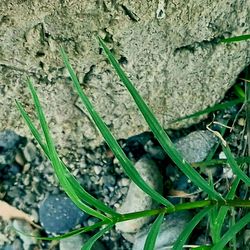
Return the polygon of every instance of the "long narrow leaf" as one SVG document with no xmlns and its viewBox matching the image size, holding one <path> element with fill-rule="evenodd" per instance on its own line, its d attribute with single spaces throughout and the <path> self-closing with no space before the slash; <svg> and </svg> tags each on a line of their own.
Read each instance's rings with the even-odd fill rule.
<svg viewBox="0 0 250 250">
<path fill-rule="evenodd" d="M 193 231 L 194 229 L 197 225 L 208 213 L 212 208 L 212 206 L 208 206 L 202 210 L 192 218 L 192 220 L 187 224 L 185 228 L 179 236 L 176 241 L 173 247 L 173 250 L 182 250 L 185 243 L 190 235 Z"/>
<path fill-rule="evenodd" d="M 88 98 L 82 90 L 77 77 L 75 73 L 68 60 L 67 56 L 65 52 L 62 47 L 61 52 L 64 63 L 67 68 L 69 72 L 75 88 L 77 92 L 83 103 L 87 109 L 92 118 L 105 140 L 121 164 L 125 172 L 131 179 L 136 185 L 149 195 L 155 200 L 159 202 L 168 207 L 173 206 L 171 203 L 156 191 L 149 186 L 142 178 L 138 172 L 134 167 L 132 163 L 127 157 L 116 140 L 98 114 L 95 110 L 93 106 L 90 102 Z"/>
<path fill-rule="evenodd" d="M 114 226 L 114 224 L 110 224 L 104 228 L 97 233 L 88 240 L 81 249 L 82 250 L 91 250 L 92 247 L 96 241 L 108 231 Z"/>
<path fill-rule="evenodd" d="M 206 108 L 206 109 L 196 112 L 190 115 L 185 116 L 177 119 L 171 122 L 171 124 L 177 122 L 192 118 L 195 118 L 205 114 L 210 114 L 208 113 L 214 112 L 220 110 L 224 110 L 235 105 L 242 103 L 244 103 L 244 98 L 240 98 L 233 100 L 225 102 L 226 103 L 216 104 L 214 106 Z"/>
<path fill-rule="evenodd" d="M 191 164 L 192 167 L 210 167 L 212 166 L 226 164 L 227 162 L 227 160 L 225 159 L 212 159 L 214 160 L 210 160 L 206 161 L 208 160 L 202 162 L 192 163 Z M 250 163 L 250 157 L 248 156 L 244 157 L 240 157 L 234 158 L 237 163 L 238 164 L 240 165 L 244 163 Z"/>
<path fill-rule="evenodd" d="M 224 43 L 229 43 L 242 41 L 250 39 L 250 34 L 246 34 L 246 35 L 237 36 L 229 38 L 223 39 L 220 41 Z"/>
<path fill-rule="evenodd" d="M 18 232 L 19 233 L 28 237 L 34 238 L 38 240 L 51 241 L 55 240 L 59 240 L 71 237 L 74 235 L 78 235 L 83 233 L 92 231 L 98 228 L 99 228 L 104 225 L 108 223 L 107 222 L 101 221 L 99 222 L 98 222 L 93 225 L 80 228 L 76 229 L 62 235 L 49 237 L 38 236 L 36 235 L 31 235 L 27 233 L 21 231 L 12 226 L 14 231 Z"/>
<path fill-rule="evenodd" d="M 230 207 L 224 206 L 222 206 L 219 210 L 218 214 L 214 222 L 214 232 L 215 230 L 214 238 L 216 244 L 220 239 L 221 233 L 221 231 L 222 227 L 228 211 L 229 211 Z M 228 200 L 234 199 L 235 193 L 240 182 L 240 178 L 238 177 L 236 177 L 233 182 L 230 190 L 226 196 L 225 198 Z"/>
<path fill-rule="evenodd" d="M 36 109 L 40 124 L 42 128 L 45 138 L 47 144 L 47 148 L 49 159 L 50 159 L 60 183 L 65 191 L 75 204 L 81 209 L 85 212 L 103 220 L 110 220 L 110 219 L 102 214 L 86 205 L 76 194 L 75 191 L 70 184 L 67 178 L 65 178 L 65 174 L 67 174 L 62 167 L 61 169 L 61 163 L 58 155 L 57 154 L 54 144 L 50 135 L 48 126 L 44 115 L 37 95 L 31 81 L 29 79 L 28 83 Z M 34 132 L 34 126 L 29 125 L 31 126 L 28 127 L 32 127 L 32 131 Z M 41 135 L 36 138 L 41 139 Z M 37 133 L 33 134 L 37 136 Z"/>
<path fill-rule="evenodd" d="M 61 161 L 61 166 L 65 172 L 65 178 L 67 178 L 70 183 L 74 188 L 75 191 L 78 196 L 82 201 L 86 201 L 89 205 L 92 205 L 99 210 L 112 215 L 114 216 L 118 216 L 119 214 L 117 213 L 112 209 L 88 193 L 79 183 L 75 178 L 69 171 L 66 165 Z M 49 160 L 50 160 L 47 146 L 42 142 L 42 139 L 38 131 L 33 124 L 30 119 L 28 115 L 23 108 L 21 104 L 17 101 L 16 100 L 16 104 L 22 116 L 29 128 L 34 137 L 35 138 Z"/>
<path fill-rule="evenodd" d="M 209 184 L 201 177 L 199 173 L 188 164 L 177 150 L 165 131 L 161 126 L 150 109 L 146 104 L 139 94 L 118 63 L 101 38 L 99 38 L 100 44 L 104 50 L 109 60 L 122 81 L 132 96 L 137 105 L 155 136 L 165 151 L 173 161 L 190 180 L 204 191 L 208 193 L 212 197 L 217 200 L 219 199 L 223 199 L 221 195 L 217 192 L 213 190 Z"/>
<path fill-rule="evenodd" d="M 155 246 L 156 240 L 160 230 L 160 227 L 164 218 L 164 213 L 160 213 L 157 218 L 152 225 L 146 239 L 146 241 L 144 246 L 144 250 L 154 250 L 155 248 Z"/>
<path fill-rule="evenodd" d="M 248 213 L 229 229 L 223 236 L 219 242 L 215 244 L 212 248 L 212 250 L 219 250 L 223 249 L 226 244 L 241 230 L 249 223 L 250 223 L 250 213 Z"/>
<path fill-rule="evenodd" d="M 236 175 L 244 182 L 249 186 L 250 186 L 250 179 L 240 168 L 234 158 L 228 145 L 224 146 L 225 145 L 222 145 L 223 149 L 223 151 L 225 154 L 227 158 L 227 160 L 229 164 L 232 169 L 233 173 Z"/>
</svg>

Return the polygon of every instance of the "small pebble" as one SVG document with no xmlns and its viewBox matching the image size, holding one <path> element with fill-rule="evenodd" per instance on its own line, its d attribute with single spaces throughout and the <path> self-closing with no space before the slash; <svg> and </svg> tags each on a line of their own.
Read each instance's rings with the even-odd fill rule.
<svg viewBox="0 0 250 250">
<path fill-rule="evenodd" d="M 37 151 L 36 147 L 33 143 L 29 141 L 24 148 L 23 151 L 24 156 L 27 162 L 32 162 L 36 157 Z"/>
<path fill-rule="evenodd" d="M 238 125 L 244 127 L 246 123 L 246 120 L 243 118 L 239 118 L 238 121 Z"/>
<path fill-rule="evenodd" d="M 219 159 L 227 159 L 227 158 L 224 152 L 222 150 L 219 154 Z"/>
<path fill-rule="evenodd" d="M 94 166 L 93 168 L 96 175 L 98 175 L 102 172 L 102 168 L 99 166 Z"/>
</svg>

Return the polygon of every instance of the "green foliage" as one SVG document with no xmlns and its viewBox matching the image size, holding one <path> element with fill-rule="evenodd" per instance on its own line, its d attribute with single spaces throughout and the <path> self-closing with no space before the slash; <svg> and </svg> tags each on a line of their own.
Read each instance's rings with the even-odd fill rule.
<svg viewBox="0 0 250 250">
<path fill-rule="evenodd" d="M 237 36 L 225 39 L 222 39 L 221 42 L 226 43 L 238 42 L 248 40 L 250 39 L 250 34 L 246 34 L 246 35 Z"/>
<path fill-rule="evenodd" d="M 165 214 L 190 209 L 201 209 L 187 225 L 172 248 L 175 249 L 182 249 L 196 225 L 206 216 L 210 216 L 211 233 L 213 241 L 211 246 L 204 246 L 199 249 L 223 249 L 229 241 L 233 239 L 238 232 L 246 225 L 250 222 L 250 217 L 249 213 L 244 216 L 238 221 L 235 222 L 229 230 L 222 235 L 222 228 L 229 209 L 236 208 L 250 208 L 250 200 L 241 200 L 235 199 L 235 193 L 240 182 L 250 185 L 249 177 L 244 172 L 240 166 L 242 159 L 235 160 L 227 144 L 222 140 L 222 147 L 227 157 L 228 162 L 236 176 L 237 176 L 233 182 L 230 190 L 224 197 L 214 189 L 213 185 L 209 181 L 204 179 L 191 165 L 184 160 L 182 156 L 177 150 L 165 131 L 161 126 L 151 110 L 141 97 L 136 89 L 105 44 L 101 38 L 98 38 L 100 44 L 108 58 L 124 85 L 128 90 L 152 131 L 162 147 L 180 170 L 210 198 L 200 201 L 183 203 L 175 206 L 164 197 L 149 186 L 142 178 L 131 162 L 127 157 L 97 112 L 80 86 L 79 82 L 75 73 L 63 48 L 61 48 L 61 53 L 64 63 L 70 74 L 75 89 L 97 127 L 123 168 L 125 172 L 134 183 L 142 190 L 163 206 L 163 207 L 155 209 L 126 214 L 120 214 L 115 211 L 91 195 L 84 189 L 70 172 L 59 156 L 50 133 L 49 128 L 38 97 L 31 81 L 28 79 L 28 84 L 35 106 L 42 133 L 39 132 L 20 103 L 16 101 L 17 106 L 21 114 L 33 135 L 50 161 L 61 185 L 66 193 L 79 208 L 86 213 L 99 219 L 97 223 L 91 226 L 78 229 L 64 235 L 50 238 L 42 237 L 35 237 L 44 240 L 52 240 L 65 238 L 77 234 L 88 232 L 100 228 L 98 232 L 86 242 L 82 249 L 87 250 L 91 249 L 96 240 L 112 228 L 116 223 L 148 216 L 154 216 L 158 215 L 150 230 L 146 240 L 144 249 L 149 250 L 153 250 Z M 216 109 L 224 108 L 235 103 L 243 102 L 242 93 L 240 98 Z M 212 160 L 211 156 L 206 164 Z"/>
</svg>

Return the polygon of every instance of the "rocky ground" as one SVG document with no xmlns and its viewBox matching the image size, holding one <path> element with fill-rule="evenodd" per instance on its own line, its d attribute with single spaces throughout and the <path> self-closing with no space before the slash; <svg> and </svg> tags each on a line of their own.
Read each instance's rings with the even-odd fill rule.
<svg viewBox="0 0 250 250">
<path fill-rule="evenodd" d="M 79 249 L 82 244 L 91 234 L 80 236 L 59 241 L 46 242 L 37 240 L 14 231 L 11 226 L 21 231 L 31 234 L 39 233 L 44 236 L 49 236 L 61 234 L 82 226 L 92 225 L 97 220 L 83 213 L 73 205 L 71 201 L 65 196 L 56 179 L 52 168 L 34 141 L 28 140 L 9 130 L 0 131 L 0 198 L 15 208 L 33 216 L 35 223 L 42 228 L 37 228 L 24 221 L 13 218 L 9 220 L 2 218 L 0 222 L 0 249 L 6 250 L 57 249 L 61 250 L 72 249 Z M 93 150 L 71 146 L 71 153 L 62 157 L 67 164 L 70 170 L 78 179 L 81 184 L 92 194 L 110 206 L 122 212 L 130 212 L 153 208 L 157 206 L 153 201 L 142 192 L 128 179 L 111 151 L 104 144 Z M 165 154 L 149 131 L 141 134 L 118 141 L 143 177 L 151 185 L 174 203 L 201 199 L 205 197 L 176 167 Z M 217 112 L 206 120 L 190 128 L 176 131 L 170 130 L 169 133 L 175 144 L 189 162 L 199 162 L 204 160 L 212 148 L 219 141 L 205 127 L 213 119 L 222 122 L 229 118 L 234 122 L 233 131 L 225 135 L 235 155 L 240 156 L 246 151 L 245 123 L 245 110 L 240 110 L 240 106 L 235 106 L 227 110 Z M 151 220 L 141 219 L 134 222 L 119 224 L 102 238 L 95 246 L 96 250 L 104 249 L 121 250 L 142 250 Z M 172 245 L 195 211 L 166 215 L 157 243 L 157 249 Z M 226 166 L 217 166 L 203 170 L 203 176 L 207 177 L 209 173 L 213 174 L 216 189 L 222 193 L 228 189 L 233 176 L 230 170 Z M 211 242 L 207 229 L 207 220 L 203 220 L 196 229 L 190 240 L 190 244 L 202 244 Z M 249 243 L 249 229 L 244 232 L 239 242 L 239 246 Z M 238 196 L 244 197 L 248 196 L 246 187 L 242 186 L 238 191 Z M 216 154 L 217 158 L 224 158 L 219 148 Z M 225 98 L 232 98 L 232 90 Z"/>
</svg>

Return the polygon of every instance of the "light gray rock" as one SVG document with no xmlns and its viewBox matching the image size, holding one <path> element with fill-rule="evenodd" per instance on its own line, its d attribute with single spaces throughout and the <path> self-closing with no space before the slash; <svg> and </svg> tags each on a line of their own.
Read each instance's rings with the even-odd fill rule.
<svg viewBox="0 0 250 250">
<path fill-rule="evenodd" d="M 60 45 L 65 47 L 71 62 L 77 73 L 82 86 L 116 137 L 125 138 L 149 130 L 127 91 L 123 87 L 100 50 L 96 38 L 97 33 L 104 38 L 134 82 L 140 93 L 146 100 L 165 128 L 170 127 L 169 122 L 175 119 L 205 108 L 222 99 L 227 90 L 233 85 L 238 75 L 250 62 L 250 49 L 249 42 L 226 44 L 219 43 L 220 38 L 250 33 L 249 22 L 250 15 L 249 0 L 214 1 L 208 0 L 200 1 L 192 0 L 160 1 L 156 0 L 144 2 L 123 0 L 119 1 L 83 1 L 73 0 L 69 2 L 54 0 L 47 2 L 36 0 L 28 1 L 1 1 L 0 6 L 0 40 L 0 129 L 10 128 L 22 134 L 30 135 L 26 126 L 16 108 L 14 98 L 24 102 L 28 112 L 32 114 L 33 104 L 25 82 L 27 76 L 31 76 L 35 81 L 50 126 L 57 143 L 62 149 L 62 153 L 70 151 L 65 145 L 74 144 L 80 146 L 96 146 L 103 139 L 94 127 L 86 111 L 79 102 L 69 83 L 58 49 Z M 191 124 L 195 120 L 187 120 L 177 126 Z"/>
<path fill-rule="evenodd" d="M 85 242 L 90 238 L 88 235 L 84 234 L 80 235 L 77 235 L 67 238 L 60 240 L 59 246 L 60 250 L 81 250 Z M 105 248 L 101 242 L 99 241 L 98 241 L 93 245 L 92 250 L 105 250 Z"/>
<path fill-rule="evenodd" d="M 198 130 L 193 132 L 192 132 L 186 136 L 182 137 L 175 142 L 174 143 L 175 146 L 185 159 L 187 161 L 191 163 L 194 162 L 199 162 L 204 160 L 205 159 L 212 148 L 218 141 L 218 140 L 210 131 L 204 130 Z M 163 160 L 167 155 L 161 146 L 155 145 L 154 145 L 152 141 L 148 141 L 145 145 L 144 148 L 146 152 L 150 154 L 152 158 L 157 159 Z"/>
<path fill-rule="evenodd" d="M 165 216 L 165 219 L 161 226 L 161 228 L 157 238 L 155 246 L 155 250 L 165 250 L 167 246 L 172 246 L 177 239 L 178 237 L 185 227 L 187 223 L 191 218 L 191 216 L 190 212 L 186 211 L 182 212 L 179 212 Z M 150 228 L 150 226 L 149 226 L 144 230 L 142 231 L 137 233 L 135 237 L 135 241 L 133 246 L 133 250 L 143 250 L 144 245 Z"/>
<path fill-rule="evenodd" d="M 149 209 L 153 209 L 157 204 L 152 198 L 145 193 L 132 182 L 131 183 L 127 195 L 121 207 L 117 209 L 118 212 L 123 213 L 127 213 L 146 210 Z M 162 193 L 163 186 L 162 177 L 159 171 L 157 166 L 153 160 L 144 157 L 139 160 L 135 165 L 135 167 L 142 177 L 149 185 L 160 193 Z M 138 231 L 141 227 L 150 221 L 151 218 L 145 217 L 139 219 L 128 221 L 121 222 L 116 224 L 116 229 L 124 233 L 134 233 Z"/>
<path fill-rule="evenodd" d="M 36 154 L 37 150 L 35 146 L 32 142 L 28 142 L 24 148 L 23 151 L 24 156 L 27 162 L 31 162 L 36 158 Z"/>
<path fill-rule="evenodd" d="M 28 236 L 27 235 L 31 235 L 33 234 L 32 232 L 34 231 L 31 226 L 31 225 L 26 222 L 27 221 L 19 220 L 15 219 L 13 222 L 13 226 L 18 230 L 17 233 L 22 241 L 23 241 L 23 249 L 25 250 L 29 250 L 31 246 L 31 245 L 36 244 L 36 238 Z M 28 234 L 26 235 L 24 234 Z"/>
<path fill-rule="evenodd" d="M 176 142 L 174 143 L 178 151 L 180 152 L 187 162 L 191 163 L 203 161 L 207 156 L 211 149 L 218 141 L 218 139 L 209 131 L 203 130 L 199 130 L 201 131 L 195 131 L 191 133 L 186 136 L 181 138 Z"/>
</svg>

